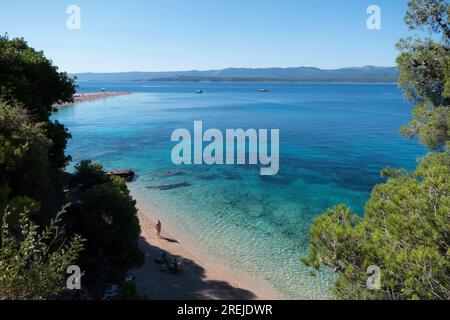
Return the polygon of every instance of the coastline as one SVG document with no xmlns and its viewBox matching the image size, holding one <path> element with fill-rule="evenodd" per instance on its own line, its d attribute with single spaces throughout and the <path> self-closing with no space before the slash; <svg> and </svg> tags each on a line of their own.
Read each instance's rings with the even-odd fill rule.
<svg viewBox="0 0 450 320">
<path fill-rule="evenodd" d="M 138 202 L 137 207 L 142 232 L 139 245 L 145 254 L 145 264 L 140 268 L 132 271 L 136 277 L 136 283 L 139 291 L 153 300 L 185 300 L 203 300 L 207 299 L 218 300 L 278 300 L 282 298 L 278 292 L 268 284 L 255 282 L 244 275 L 225 267 L 217 262 L 208 261 L 207 257 L 201 257 L 190 250 L 190 244 L 185 242 L 181 243 L 176 240 L 177 234 L 172 232 L 167 223 L 163 222 L 162 240 L 157 238 L 155 229 L 158 213 L 157 209 L 147 206 L 143 207 L 142 203 Z M 161 272 L 160 266 L 154 261 L 166 252 L 183 262 L 183 272 L 177 275 Z"/>
<path fill-rule="evenodd" d="M 74 95 L 73 97 L 73 101 L 71 102 L 64 103 L 60 104 L 55 104 L 53 105 L 53 109 L 58 110 L 68 106 L 71 106 L 79 103 L 88 102 L 93 102 L 93 101 L 105 99 L 113 97 L 132 94 L 132 92 L 102 92 L 98 93 L 79 93 Z"/>
</svg>

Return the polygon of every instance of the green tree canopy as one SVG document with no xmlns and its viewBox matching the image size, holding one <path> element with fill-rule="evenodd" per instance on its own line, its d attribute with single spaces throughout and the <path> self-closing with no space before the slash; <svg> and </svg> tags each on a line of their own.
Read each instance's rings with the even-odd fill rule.
<svg viewBox="0 0 450 320">
<path fill-rule="evenodd" d="M 50 121 L 52 106 L 55 102 L 70 101 L 75 90 L 74 80 L 69 78 L 67 74 L 59 72 L 56 66 L 40 52 L 33 49 L 21 38 L 10 39 L 6 36 L 0 36 L 0 171 L 0 210 L 9 201 L 18 196 L 28 197 L 38 202 L 41 210 L 37 213 L 37 219 L 44 223 L 55 215 L 65 201 L 63 192 L 64 180 L 64 170 L 71 157 L 65 156 L 65 149 L 70 136 L 66 128 L 59 123 Z"/>
<path fill-rule="evenodd" d="M 402 175 L 389 179 L 387 183 L 376 186 L 369 201 L 366 206 L 364 219 L 360 218 L 343 205 L 331 209 L 317 218 L 311 230 L 312 242 L 310 248 L 310 255 L 306 262 L 318 269 L 322 265 L 332 268 L 340 274 L 334 289 L 337 296 L 344 299 L 450 299 L 450 153 L 434 153 L 422 160 L 415 173 Z M 368 277 L 367 270 L 372 264 L 381 268 L 381 290 L 369 290 L 366 285 Z"/>
<path fill-rule="evenodd" d="M 438 148 L 449 143 L 450 139 L 450 29 L 449 21 L 450 4 L 447 0 L 410 0 L 406 20 L 407 25 L 413 30 L 423 30 L 443 35 L 441 41 L 437 41 L 431 38 L 425 39 L 403 38 L 397 45 L 402 54 L 397 58 L 398 67 L 401 73 L 399 83 L 404 90 L 406 97 L 416 105 L 413 112 L 413 118 L 410 123 L 401 129 L 402 134 L 408 137 L 417 136 L 424 145 L 431 148 Z"/>
<path fill-rule="evenodd" d="M 43 212 L 47 210 L 55 213 L 61 208 L 63 195 L 62 190 L 61 183 L 54 179 L 54 170 L 50 164 L 49 157 L 49 151 L 52 146 L 52 142 L 48 137 L 45 128 L 45 123 L 36 123 L 32 121 L 26 110 L 18 106 L 9 105 L 4 102 L 0 101 L 0 212 L 2 212 L 11 201 L 18 197 L 25 197 L 30 198 L 38 202 Z M 54 215 L 50 214 L 49 218 Z"/>
<path fill-rule="evenodd" d="M 38 51 L 28 46 L 27 42 L 21 38 L 10 39 L 6 36 L 0 36 L 0 97 L 8 101 L 15 101 L 20 103 L 25 106 L 36 119 L 38 121 L 47 121 L 51 113 L 53 103 L 71 101 L 75 90 L 74 80 L 70 78 L 65 72 L 58 72 L 58 68 L 54 66 L 51 60 L 47 59 L 42 51 Z"/>
<path fill-rule="evenodd" d="M 69 158 L 64 153 L 69 135 L 64 126 L 49 119 L 53 103 L 60 101 L 70 101 L 75 88 L 73 81 L 64 73 L 59 73 L 57 69 L 42 53 L 30 48 L 23 39 L 10 39 L 6 36 L 0 36 L 0 229 L 0 299 L 43 299 L 55 297 L 62 289 L 62 282 L 67 266 L 77 260 L 81 247 L 81 239 L 78 235 L 68 241 L 59 225 L 61 218 L 57 214 L 66 200 L 63 190 L 65 183 L 65 175 L 63 171 Z"/>
<path fill-rule="evenodd" d="M 109 280 L 120 281 L 129 269 L 140 266 L 144 261 L 143 255 L 138 246 L 138 240 L 141 232 L 135 202 L 130 195 L 124 180 L 120 178 L 106 175 L 101 166 L 90 161 L 83 161 L 76 167 L 76 171 L 71 184 L 75 191 L 72 195 L 75 203 L 70 209 L 68 224 L 71 233 L 79 234 L 87 239 L 86 248 L 86 254 L 82 256 L 82 263 L 87 274 L 92 279 L 92 284 L 103 275 Z"/>
<path fill-rule="evenodd" d="M 38 51 L 28 46 L 27 42 L 21 38 L 10 39 L 6 36 L 0 36 L 0 98 L 12 105 L 20 105 L 27 110 L 32 121 L 45 123 L 46 134 L 52 141 L 52 145 L 49 151 L 49 159 L 54 168 L 63 169 L 71 158 L 65 156 L 64 152 L 70 136 L 65 128 L 57 122 L 51 122 L 49 118 L 53 110 L 52 106 L 56 103 L 72 101 L 76 86 L 73 80 L 64 72 L 60 72 L 51 60 L 47 59 L 42 51 Z"/>
<path fill-rule="evenodd" d="M 444 41 L 450 41 L 450 27 L 449 22 L 450 18 L 449 11 L 449 3 L 444 0 L 409 0 L 408 6 L 408 10 L 406 14 L 405 21 L 408 27 L 413 30 L 417 30 L 424 29 L 431 32 L 443 35 Z"/>
</svg>

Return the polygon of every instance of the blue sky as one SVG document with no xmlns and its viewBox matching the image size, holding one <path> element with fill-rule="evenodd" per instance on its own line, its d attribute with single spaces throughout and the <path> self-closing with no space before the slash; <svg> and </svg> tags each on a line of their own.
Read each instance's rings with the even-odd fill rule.
<svg viewBox="0 0 450 320">
<path fill-rule="evenodd" d="M 273 67 L 312 66 L 324 68 L 333 68 L 368 65 L 393 66 L 398 53 L 394 47 L 399 38 L 409 34 L 403 20 L 408 0 L 206 0 L 39 0 L 0 0 L 0 33 L 8 32 L 9 36 L 24 36 L 33 47 L 45 52 L 63 71 L 74 72 L 157 71 L 205 69 L 219 69 L 229 67 Z M 367 7 L 373 4 L 380 6 L 382 13 L 382 29 L 370 31 L 366 28 Z M 66 8 L 73 4 L 81 8 L 81 29 L 69 31 L 66 26 Z"/>
</svg>

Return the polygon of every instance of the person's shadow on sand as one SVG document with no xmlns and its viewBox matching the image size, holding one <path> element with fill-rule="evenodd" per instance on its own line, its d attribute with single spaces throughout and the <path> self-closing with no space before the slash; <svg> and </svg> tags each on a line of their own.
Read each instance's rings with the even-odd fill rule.
<svg viewBox="0 0 450 320">
<path fill-rule="evenodd" d="M 164 240 L 171 243 L 178 243 L 176 244 L 180 243 L 179 241 L 175 239 L 171 239 L 166 237 L 160 237 L 161 240 Z"/>
<path fill-rule="evenodd" d="M 147 295 L 153 300 L 203 300 L 207 299 L 230 300 L 250 300 L 256 298 L 255 294 L 247 290 L 236 287 L 225 281 L 211 280 L 206 279 L 205 269 L 190 259 L 180 256 L 174 255 L 158 247 L 154 246 L 141 237 L 139 243 L 141 248 L 146 254 L 146 261 L 143 267 L 136 271 L 136 283 L 141 292 Z M 160 266 L 154 260 L 161 257 L 165 254 L 172 256 L 183 263 L 183 272 L 176 275 L 171 274 L 160 271 Z M 168 241 L 174 239 L 164 239 Z"/>
</svg>

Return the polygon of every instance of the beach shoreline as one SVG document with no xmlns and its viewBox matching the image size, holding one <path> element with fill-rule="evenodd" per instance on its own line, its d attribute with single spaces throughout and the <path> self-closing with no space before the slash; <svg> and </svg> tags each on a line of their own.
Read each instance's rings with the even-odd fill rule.
<svg viewBox="0 0 450 320">
<path fill-rule="evenodd" d="M 270 284 L 256 282 L 243 274 L 239 274 L 236 270 L 231 270 L 218 262 L 214 263 L 207 258 L 193 253 L 189 243 L 177 241 L 177 234 L 163 221 L 162 239 L 157 239 L 155 225 L 159 215 L 156 209 L 138 202 L 137 206 L 141 229 L 140 248 L 145 254 L 145 263 L 141 268 L 131 271 L 135 274 L 137 287 L 140 293 L 146 295 L 153 300 L 231 300 L 279 300 L 283 298 Z M 155 261 L 165 253 L 176 258 L 183 262 L 183 272 L 177 275 L 161 272 L 160 265 Z"/>
<path fill-rule="evenodd" d="M 70 106 L 81 103 L 88 102 L 92 102 L 98 100 L 106 99 L 108 98 L 132 94 L 132 92 L 101 92 L 97 93 L 79 93 L 74 95 L 73 97 L 73 101 L 60 104 L 55 104 L 53 105 L 53 109 L 58 110 L 68 106 Z"/>
</svg>

